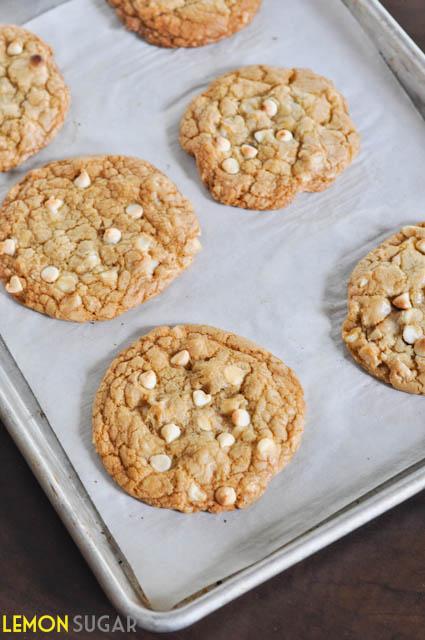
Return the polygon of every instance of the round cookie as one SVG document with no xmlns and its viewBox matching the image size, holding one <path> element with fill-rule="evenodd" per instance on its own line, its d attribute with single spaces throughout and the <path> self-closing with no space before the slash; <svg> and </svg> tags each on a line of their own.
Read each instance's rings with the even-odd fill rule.
<svg viewBox="0 0 425 640">
<path fill-rule="evenodd" d="M 8 25 L 0 25 L 0 171 L 7 171 L 19 165 L 48 144 L 63 125 L 70 104 L 70 94 L 62 76 L 55 63 L 52 49 L 36 35 L 20 27 Z"/>
<path fill-rule="evenodd" d="M 129 30 L 136 32 L 152 44 L 165 47 L 197 47 L 213 43 L 233 34 L 249 24 L 261 5 L 261 0 L 109 0 L 110 4 L 116 9 L 117 14 Z"/>
<path fill-rule="evenodd" d="M 299 445 L 303 429 L 304 403 L 302 389 L 294 373 L 278 359 L 263 349 L 237 335 L 207 326 L 187 325 L 173 327 L 159 327 L 144 336 L 116 358 L 104 377 L 94 402 L 93 419 L 93 441 L 107 471 L 121 487 L 131 495 L 153 506 L 176 509 L 188 513 L 198 511 L 220 512 L 248 506 L 262 495 L 272 477 L 289 462 Z"/>
<path fill-rule="evenodd" d="M 371 374 L 400 390 L 417 394 L 425 394 L 425 222 L 414 226 L 407 226 L 385 241 L 361 260 L 352 273 L 348 290 L 348 314 L 343 326 L 343 339 L 354 359 Z"/>
<path fill-rule="evenodd" d="M 349 115 L 347 103 L 329 80 L 305 69 L 290 69 L 262 66 L 249 66 L 225 75 L 215 80 L 205 92 L 193 100 L 186 112 L 181 123 L 180 138 L 183 148 L 195 157 L 201 177 L 215 199 L 224 204 L 250 209 L 267 210 L 285 207 L 302 191 L 315 192 L 325 190 L 351 162 L 359 150 L 359 136 Z"/>
<path fill-rule="evenodd" d="M 10 191 L 0 211 L 0 279 L 4 281 L 7 291 L 24 305 L 55 318 L 80 322 L 111 319 L 158 294 L 183 270 L 189 266 L 200 247 L 200 228 L 192 207 L 167 177 L 150 164 L 140 159 L 121 156 L 93 156 L 54 162 L 31 172 Z"/>
</svg>

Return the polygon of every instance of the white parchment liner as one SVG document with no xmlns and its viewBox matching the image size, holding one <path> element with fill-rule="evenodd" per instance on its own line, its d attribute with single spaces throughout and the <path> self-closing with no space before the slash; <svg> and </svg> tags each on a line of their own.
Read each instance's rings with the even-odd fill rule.
<svg viewBox="0 0 425 640">
<path fill-rule="evenodd" d="M 340 328 L 345 312 L 347 278 L 358 259 L 376 244 L 404 224 L 425 220 L 425 125 L 382 60 L 340 0 L 265 0 L 263 9 L 248 29 L 217 45 L 194 50 L 166 50 L 153 47 L 126 31 L 104 0 L 70 0 L 25 25 L 52 43 L 72 93 L 73 103 L 67 124 L 52 144 L 18 171 L 0 177 L 1 197 L 28 170 L 49 161 L 80 154 L 116 153 L 140 156 L 164 170 L 193 202 L 202 224 L 204 250 L 190 269 L 159 297 L 111 322 L 83 326 L 52 320 L 20 307 L 0 290 L 0 330 L 84 484 L 155 608 L 168 608 L 190 594 L 258 560 L 425 455 L 425 399 L 395 391 L 367 375 L 350 360 L 340 340 Z M 305 387 L 308 411 L 304 442 L 293 463 L 273 481 L 265 496 L 249 510 L 223 515 L 186 515 L 148 507 L 127 496 L 108 478 L 91 447 L 91 407 L 93 396 L 110 360 L 141 334 L 158 324 L 206 323 L 234 331 L 263 345 L 295 369 Z M 200 183 L 193 161 L 178 145 L 178 122 L 189 100 L 219 74 L 252 63 L 310 67 L 331 78 L 347 98 L 363 139 L 361 156 L 328 192 L 302 196 L 287 210 L 259 213 L 233 209 L 214 203 Z"/>
</svg>

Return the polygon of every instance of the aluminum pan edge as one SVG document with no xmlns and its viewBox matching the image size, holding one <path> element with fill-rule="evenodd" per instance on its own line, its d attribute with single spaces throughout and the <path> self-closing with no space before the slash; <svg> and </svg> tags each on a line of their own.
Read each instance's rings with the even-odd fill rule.
<svg viewBox="0 0 425 640">
<path fill-rule="evenodd" d="M 342 0 L 347 7 L 371 38 L 386 62 L 410 96 L 415 105 L 425 118 L 425 55 L 422 51 L 381 4 L 378 0 Z"/>
</svg>

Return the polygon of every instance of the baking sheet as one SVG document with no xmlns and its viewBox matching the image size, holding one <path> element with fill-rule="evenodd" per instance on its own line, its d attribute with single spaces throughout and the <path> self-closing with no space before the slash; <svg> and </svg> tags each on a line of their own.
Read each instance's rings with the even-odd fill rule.
<svg viewBox="0 0 425 640">
<path fill-rule="evenodd" d="M 154 609 L 166 609 L 202 588 L 257 561 L 387 479 L 425 456 L 424 399 L 397 392 L 361 372 L 346 354 L 338 334 L 345 313 L 346 281 L 354 265 L 369 249 L 400 226 L 424 219 L 425 125 L 374 48 L 339 0 L 267 0 L 252 26 L 231 39 L 204 49 L 170 51 L 153 48 L 124 30 L 104 0 L 71 0 L 25 25 L 52 43 L 72 92 L 73 104 L 66 126 L 50 147 L 24 165 L 23 169 L 0 178 L 0 196 L 26 171 L 50 160 L 87 153 L 121 153 L 141 156 L 167 172 L 194 204 L 202 224 L 204 250 L 191 269 L 158 298 L 106 324 L 74 325 L 48 319 L 16 305 L 4 292 L 0 291 L 0 332 L 22 370 L 103 519 L 126 556 Z M 264 498 L 249 510 L 218 516 L 203 514 L 189 516 L 145 506 L 124 494 L 106 475 L 91 448 L 91 400 L 111 358 L 154 325 L 181 322 L 207 323 L 240 333 L 270 349 L 296 370 L 304 385 L 308 407 L 307 426 L 302 448 L 291 465 L 273 481 Z M 250 63 L 308 66 L 332 78 L 347 98 L 363 139 L 361 156 L 330 190 L 320 195 L 303 195 L 284 212 L 258 213 L 228 208 L 213 202 L 201 185 L 192 160 L 180 149 L 177 139 L 179 120 L 189 100 L 219 74 Z"/>
</svg>

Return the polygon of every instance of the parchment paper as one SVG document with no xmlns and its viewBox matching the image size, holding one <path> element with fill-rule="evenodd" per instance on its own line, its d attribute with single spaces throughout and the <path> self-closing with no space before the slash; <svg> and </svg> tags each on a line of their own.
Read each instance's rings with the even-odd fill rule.
<svg viewBox="0 0 425 640">
<path fill-rule="evenodd" d="M 164 50 L 150 46 L 124 29 L 104 0 L 72 0 L 26 24 L 53 45 L 74 99 L 66 127 L 50 146 L 21 169 L 0 178 L 1 197 L 26 171 L 45 162 L 73 155 L 107 153 L 133 154 L 145 158 L 164 170 L 193 202 L 202 224 L 204 250 L 193 266 L 161 296 L 111 322 L 84 326 L 51 320 L 19 306 L 0 290 L 0 330 L 100 513 L 130 563 L 154 608 L 167 608 L 200 589 L 260 559 L 425 455 L 425 399 L 393 390 L 361 371 L 346 354 L 339 336 L 346 305 L 346 283 L 353 266 L 368 250 L 402 225 L 425 219 L 425 125 L 375 50 L 340 0 L 268 0 L 250 28 L 217 45 L 194 50 Z M 203 514 L 190 516 L 148 507 L 127 496 L 107 476 L 91 448 L 91 407 L 93 396 L 107 366 L 114 356 L 152 326 L 184 322 L 206 323 L 237 332 L 265 346 L 295 369 L 305 387 L 308 411 L 304 442 L 293 463 L 273 481 L 265 496 L 249 510 L 218 516 Z M 348 100 L 363 139 L 361 156 L 327 193 L 300 196 L 292 206 L 279 212 L 259 213 L 228 208 L 213 202 L 200 183 L 193 161 L 178 146 L 178 122 L 189 100 L 219 74 L 249 63 L 311 67 L 332 79 Z"/>
</svg>

